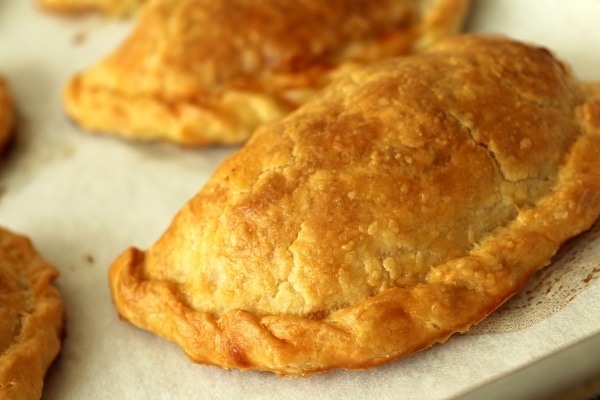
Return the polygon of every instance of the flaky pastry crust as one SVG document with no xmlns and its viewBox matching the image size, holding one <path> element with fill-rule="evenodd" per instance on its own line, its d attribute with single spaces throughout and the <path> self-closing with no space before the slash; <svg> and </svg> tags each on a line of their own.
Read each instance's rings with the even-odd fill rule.
<svg viewBox="0 0 600 400">
<path fill-rule="evenodd" d="M 282 375 L 305 375 L 337 368 L 358 369 L 375 366 L 429 347 L 479 322 L 519 290 L 536 271 L 548 264 L 564 242 L 590 227 L 600 214 L 600 97 L 578 81 L 549 51 L 501 37 L 464 35 L 445 40 L 423 54 L 379 62 L 345 75 L 287 118 L 261 126 L 244 147 L 227 159 L 195 197 L 182 208 L 162 237 L 146 252 L 130 247 L 111 265 L 110 284 L 115 305 L 121 318 L 179 344 L 193 361 L 229 368 L 269 370 Z"/>
<path fill-rule="evenodd" d="M 0 76 L 0 152 L 4 149 L 12 137 L 14 133 L 16 122 L 14 104 L 7 85 L 5 81 Z"/>
<path fill-rule="evenodd" d="M 158 139 L 186 145 L 231 144 L 244 142 L 257 125 L 281 117 L 297 107 L 336 75 L 358 63 L 421 50 L 442 37 L 458 32 L 469 8 L 470 0 L 307 0 L 292 2 L 285 0 L 157 0 L 146 5 L 134 33 L 118 48 L 102 61 L 72 78 L 65 89 L 64 100 L 66 111 L 83 129 L 110 133 L 136 139 Z"/>
<path fill-rule="evenodd" d="M 44 378 L 47 370 L 60 351 L 64 322 L 64 311 L 58 290 L 51 283 L 58 275 L 58 271 L 41 258 L 27 238 L 13 233 L 0 227 L 0 398 L 15 400 L 41 399 Z"/>
</svg>

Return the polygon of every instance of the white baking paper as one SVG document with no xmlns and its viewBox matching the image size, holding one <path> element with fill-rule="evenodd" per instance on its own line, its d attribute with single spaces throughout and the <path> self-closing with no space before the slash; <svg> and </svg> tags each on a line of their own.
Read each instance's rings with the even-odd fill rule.
<svg viewBox="0 0 600 400">
<path fill-rule="evenodd" d="M 280 378 L 270 373 L 229 371 L 191 363 L 177 346 L 119 320 L 111 303 L 106 272 L 116 256 L 129 246 L 147 248 L 160 236 L 177 210 L 198 191 L 220 162 L 237 148 L 184 149 L 166 144 L 141 144 L 82 132 L 65 117 L 61 104 L 61 92 L 69 76 L 90 65 L 117 46 L 133 27 L 133 20 L 116 21 L 96 16 L 56 16 L 39 11 L 33 0 L 0 0 L 0 73 L 7 79 L 18 105 L 20 129 L 14 148 L 0 166 L 0 225 L 29 236 L 43 256 L 62 271 L 58 283 L 69 315 L 63 353 L 48 374 L 43 398 L 47 400 L 94 399 L 250 399 L 273 398 L 300 399 L 318 398 L 449 399 L 599 332 L 598 305 L 600 301 L 600 226 L 570 245 L 553 266 L 539 273 L 531 285 L 484 323 L 467 334 L 454 336 L 446 343 L 387 365 L 364 371 L 336 371 L 307 378 Z M 546 46 L 570 64 L 581 79 L 600 80 L 600 0 L 482 0 L 476 2 L 467 30 L 475 32 L 496 32 Z"/>
</svg>

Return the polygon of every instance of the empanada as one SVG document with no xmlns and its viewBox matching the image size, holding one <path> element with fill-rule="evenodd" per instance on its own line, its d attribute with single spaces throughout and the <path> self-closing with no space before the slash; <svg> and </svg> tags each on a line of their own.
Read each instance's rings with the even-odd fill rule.
<svg viewBox="0 0 600 400">
<path fill-rule="evenodd" d="M 158 139 L 186 145 L 231 144 L 244 142 L 256 126 L 287 114 L 342 71 L 358 63 L 419 50 L 442 38 L 459 30 L 469 8 L 469 0 L 307 0 L 291 2 L 287 0 L 157 0 L 149 3 L 144 9 L 137 27 L 129 38 L 107 58 L 80 74 L 74 76 L 65 89 L 64 100 L 67 113 L 86 130 L 112 133 L 134 139 Z"/>
<path fill-rule="evenodd" d="M 42 259 L 33 247 L 29 239 L 0 228 L 0 398 L 13 400 L 41 398 L 44 379 L 47 370 L 60 351 L 64 322 L 64 311 L 59 293 L 52 283 L 58 274 L 57 270 Z"/>
<path fill-rule="evenodd" d="M 15 128 L 15 115 L 14 104 L 7 85 L 4 80 L 0 77 L 0 151 L 2 151 L 11 138 Z"/>
<path fill-rule="evenodd" d="M 195 197 L 177 214 L 165 234 L 146 252 L 128 248 L 110 268 L 110 284 L 115 305 L 121 318 L 181 345 L 193 361 L 229 368 L 255 369 L 302 375 L 339 368 L 358 369 L 375 366 L 428 347 L 476 324 L 518 291 L 537 270 L 549 264 L 562 243 L 589 228 L 600 214 L 600 92 L 593 95 L 547 50 L 500 37 L 464 35 L 445 40 L 423 54 L 378 62 L 343 76 L 289 116 L 258 128 L 246 145 L 227 159 Z"/>
<path fill-rule="evenodd" d="M 130 15 L 137 11 L 148 0 L 37 0 L 41 7 L 52 12 L 67 13 L 81 13 L 93 11 L 99 12 L 108 15 L 118 17 L 122 17 Z"/>
</svg>

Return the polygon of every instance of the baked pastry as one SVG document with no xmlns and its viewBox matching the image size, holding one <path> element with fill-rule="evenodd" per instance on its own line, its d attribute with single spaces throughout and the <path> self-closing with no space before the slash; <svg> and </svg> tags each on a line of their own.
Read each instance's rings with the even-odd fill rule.
<svg viewBox="0 0 600 400">
<path fill-rule="evenodd" d="M 99 12 L 108 16 L 121 17 L 129 16 L 139 10 L 147 0 L 37 0 L 40 6 L 49 11 L 61 13 L 74 13 Z"/>
<path fill-rule="evenodd" d="M 501 37 L 464 35 L 445 40 L 423 54 L 377 62 L 341 77 L 291 115 L 258 128 L 246 145 L 227 159 L 195 197 L 182 208 L 161 238 L 147 251 L 129 248 L 112 265 L 109 276 L 114 305 L 123 319 L 181 345 L 193 361 L 229 368 L 268 370 L 283 375 L 305 375 L 337 368 L 358 369 L 376 366 L 447 340 L 454 333 L 467 331 L 516 293 L 536 271 L 547 265 L 564 242 L 590 227 L 600 214 L 600 96 L 591 94 L 548 50 Z"/>
<path fill-rule="evenodd" d="M 420 50 L 442 37 L 459 31 L 468 9 L 469 0 L 334 0 L 330 1 L 310 0 L 291 2 L 287 0 L 159 0 L 150 2 L 144 9 L 134 32 L 119 48 L 102 61 L 72 78 L 65 89 L 64 100 L 67 113 L 86 130 L 106 132 L 137 139 L 158 139 L 186 145 L 231 144 L 244 142 L 258 124 L 283 116 L 302 103 L 335 75 L 357 63 Z"/>
<path fill-rule="evenodd" d="M 2 151 L 13 136 L 16 122 L 15 119 L 15 113 L 13 101 L 6 83 L 1 77 L 0 79 L 0 151 Z"/>
<path fill-rule="evenodd" d="M 58 274 L 57 270 L 42 259 L 28 239 L 0 227 L 0 398 L 13 400 L 41 398 L 43 384 L 46 371 L 60 351 L 64 322 L 64 311 L 59 293 L 52 283 Z"/>
</svg>

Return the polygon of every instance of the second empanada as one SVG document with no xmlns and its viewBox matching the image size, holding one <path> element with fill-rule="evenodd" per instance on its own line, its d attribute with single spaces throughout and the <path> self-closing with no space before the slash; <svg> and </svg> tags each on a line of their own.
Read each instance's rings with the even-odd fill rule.
<svg viewBox="0 0 600 400">
<path fill-rule="evenodd" d="M 469 0 L 306 0 L 300 1 L 278 0 L 156 0 L 147 5 L 134 32 L 114 53 L 70 81 L 65 92 L 65 104 L 68 114 L 85 129 L 111 133 L 135 139 L 159 139 L 187 145 L 204 145 L 214 143 L 234 144 L 244 142 L 256 126 L 287 114 L 351 64 L 374 60 L 420 50 L 441 38 L 459 31 L 469 8 Z"/>
<path fill-rule="evenodd" d="M 227 159 L 195 197 L 184 206 L 162 237 L 147 252 L 129 248 L 111 266 L 110 282 L 115 305 L 122 318 L 179 344 L 194 361 L 228 368 L 255 369 L 302 375 L 339 368 L 356 369 L 372 367 L 428 347 L 476 324 L 517 292 L 537 270 L 549 264 L 563 243 L 591 226 L 600 214 L 600 91 L 577 81 L 566 67 L 547 50 L 498 37 L 461 36 L 441 42 L 424 54 L 375 63 L 344 76 L 289 116 L 260 127 L 244 147 Z"/>
</svg>

